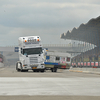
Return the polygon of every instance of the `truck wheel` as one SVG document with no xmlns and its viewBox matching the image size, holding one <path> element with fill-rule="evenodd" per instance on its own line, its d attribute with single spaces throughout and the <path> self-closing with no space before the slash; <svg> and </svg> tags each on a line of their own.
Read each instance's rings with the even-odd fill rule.
<svg viewBox="0 0 100 100">
<path fill-rule="evenodd" d="M 54 72 L 57 72 L 57 68 L 54 68 Z"/>
<path fill-rule="evenodd" d="M 28 72 L 28 70 L 25 70 L 23 71 Z"/>
<path fill-rule="evenodd" d="M 39 70 L 36 70 L 36 72 L 39 72 Z"/>
<path fill-rule="evenodd" d="M 33 70 L 33 72 L 36 72 L 36 70 Z"/>
<path fill-rule="evenodd" d="M 44 72 L 44 70 L 44 69 L 40 71 L 43 72 Z"/>
<path fill-rule="evenodd" d="M 51 68 L 51 72 L 53 72 L 53 68 Z"/>
<path fill-rule="evenodd" d="M 18 67 L 18 63 L 16 63 L 16 69 L 19 73 L 20 69 Z"/>
</svg>

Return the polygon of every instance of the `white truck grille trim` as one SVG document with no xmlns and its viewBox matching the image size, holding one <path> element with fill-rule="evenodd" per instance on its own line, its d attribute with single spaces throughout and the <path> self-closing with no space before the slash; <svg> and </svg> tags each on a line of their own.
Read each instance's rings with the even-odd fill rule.
<svg viewBox="0 0 100 100">
<path fill-rule="evenodd" d="M 30 64 L 34 63 L 38 63 L 38 58 L 36 57 L 30 57 Z"/>
</svg>

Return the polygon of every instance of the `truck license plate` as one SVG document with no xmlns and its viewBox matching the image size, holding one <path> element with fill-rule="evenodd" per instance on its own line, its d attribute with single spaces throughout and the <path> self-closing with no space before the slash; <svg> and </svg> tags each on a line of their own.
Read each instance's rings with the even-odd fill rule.
<svg viewBox="0 0 100 100">
<path fill-rule="evenodd" d="M 32 67 L 32 69 L 37 69 L 37 67 Z"/>
</svg>

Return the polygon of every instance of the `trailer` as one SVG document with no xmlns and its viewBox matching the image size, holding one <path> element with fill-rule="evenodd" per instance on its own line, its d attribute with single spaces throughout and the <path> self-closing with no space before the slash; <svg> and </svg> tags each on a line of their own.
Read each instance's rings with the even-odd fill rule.
<svg viewBox="0 0 100 100">
<path fill-rule="evenodd" d="M 71 60 L 71 55 L 67 53 L 55 52 L 47 52 L 47 56 L 46 54 L 44 65 L 45 63 L 45 69 L 47 70 L 51 70 L 53 72 L 57 72 L 57 69 L 69 69 L 70 68 Z"/>
</svg>

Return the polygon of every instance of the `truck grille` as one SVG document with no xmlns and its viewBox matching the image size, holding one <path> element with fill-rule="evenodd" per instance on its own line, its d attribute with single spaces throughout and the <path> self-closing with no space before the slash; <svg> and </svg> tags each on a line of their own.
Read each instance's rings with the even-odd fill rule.
<svg viewBox="0 0 100 100">
<path fill-rule="evenodd" d="M 38 58 L 36 57 L 30 57 L 30 64 L 34 63 L 38 63 Z"/>
</svg>

